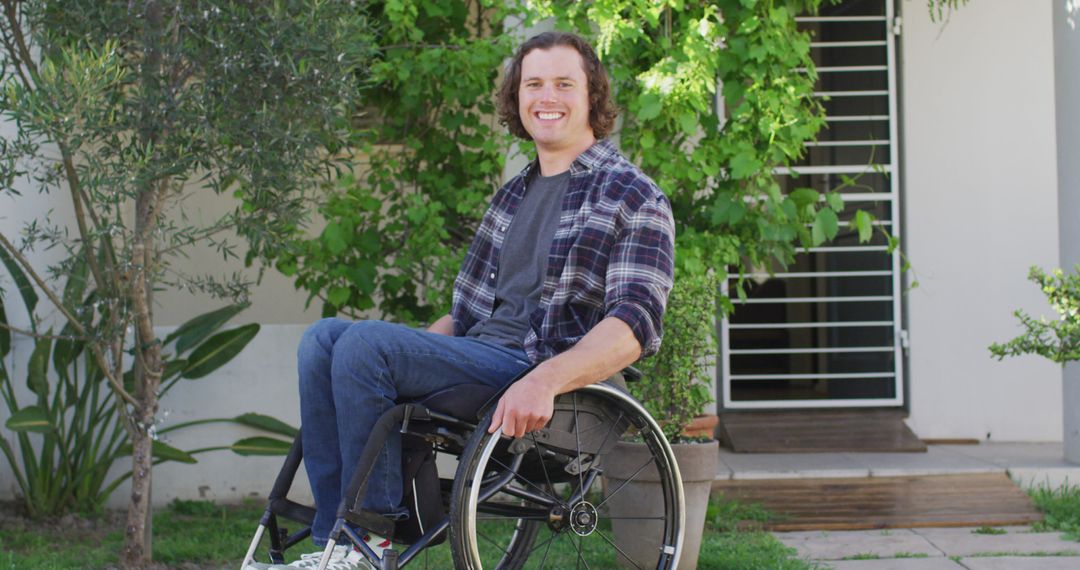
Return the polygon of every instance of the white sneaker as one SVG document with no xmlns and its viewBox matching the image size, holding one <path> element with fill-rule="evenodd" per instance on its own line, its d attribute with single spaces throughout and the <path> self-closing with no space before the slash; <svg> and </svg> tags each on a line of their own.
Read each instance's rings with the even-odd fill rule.
<svg viewBox="0 0 1080 570">
<path fill-rule="evenodd" d="M 374 566 L 370 564 L 362 554 L 346 544 L 335 546 L 332 552 L 330 560 L 327 566 L 327 570 L 375 570 Z M 253 563 L 245 566 L 243 570 L 275 570 L 308 569 L 317 569 L 324 551 L 320 551 L 302 554 L 300 559 L 289 564 L 273 565 L 262 563 Z"/>
</svg>

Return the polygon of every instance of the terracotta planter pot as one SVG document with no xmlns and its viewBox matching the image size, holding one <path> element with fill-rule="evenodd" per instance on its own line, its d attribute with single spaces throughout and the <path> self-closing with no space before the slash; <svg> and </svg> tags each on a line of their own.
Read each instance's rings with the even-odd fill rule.
<svg viewBox="0 0 1080 570">
<path fill-rule="evenodd" d="M 684 437 L 693 438 L 703 437 L 714 438 L 715 429 L 718 424 L 718 416 L 713 414 L 698 415 L 690 421 L 684 428 L 682 434 Z"/>
<path fill-rule="evenodd" d="M 649 541 L 654 537 L 658 539 L 663 529 L 661 521 L 645 520 L 633 520 L 617 517 L 634 517 L 653 516 L 663 510 L 663 498 L 657 471 L 653 468 L 642 471 L 608 500 L 612 518 L 613 541 L 626 553 L 637 560 L 655 560 L 660 547 L 659 542 Z M 684 486 L 685 512 L 684 541 L 678 569 L 693 569 L 697 566 L 706 511 L 710 491 L 719 463 L 718 442 L 714 440 L 704 443 L 672 444 Z M 605 488 L 609 493 L 618 488 L 646 461 L 649 454 L 644 444 L 620 442 L 604 459 Z M 624 558 L 618 557 L 621 565 L 632 567 Z"/>
</svg>

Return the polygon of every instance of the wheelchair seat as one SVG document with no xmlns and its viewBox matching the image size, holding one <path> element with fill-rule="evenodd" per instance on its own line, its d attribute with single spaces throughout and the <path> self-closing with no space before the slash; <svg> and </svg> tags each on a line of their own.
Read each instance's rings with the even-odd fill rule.
<svg viewBox="0 0 1080 570">
<path fill-rule="evenodd" d="M 456 385 L 416 398 L 404 399 L 398 403 L 418 404 L 430 409 L 453 417 L 463 421 L 475 421 L 478 411 L 496 394 L 502 389 L 483 384 L 475 384 L 469 383 Z"/>
<path fill-rule="evenodd" d="M 417 404 L 463 421 L 473 422 L 482 418 L 485 412 L 496 403 L 497 399 L 511 384 L 529 373 L 536 365 L 529 367 L 504 387 L 498 388 L 483 384 L 466 383 L 448 387 L 419 397 L 402 399 L 397 403 L 408 404 Z M 626 382 L 634 382 L 641 378 L 641 372 L 632 366 L 628 366 L 603 382 L 626 392 Z"/>
</svg>

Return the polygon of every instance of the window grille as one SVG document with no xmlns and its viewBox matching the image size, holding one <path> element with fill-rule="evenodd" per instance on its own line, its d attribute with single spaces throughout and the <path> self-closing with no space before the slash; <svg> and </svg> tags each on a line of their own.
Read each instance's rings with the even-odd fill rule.
<svg viewBox="0 0 1080 570">
<path fill-rule="evenodd" d="M 812 54 L 819 76 L 815 94 L 825 106 L 827 125 L 807 147 L 805 157 L 800 163 L 775 171 L 786 191 L 803 186 L 825 191 L 839 187 L 843 176 L 858 177 L 858 186 L 842 189 L 845 200 L 841 231 L 835 240 L 799 253 L 793 265 L 770 275 L 766 268 L 750 273 L 747 301 L 735 300 L 735 313 L 720 322 L 719 401 L 722 409 L 759 408 L 869 407 L 902 406 L 903 351 L 900 298 L 901 282 L 899 254 L 888 252 L 886 239 L 877 231 L 870 243 L 858 243 L 857 234 L 844 225 L 858 208 L 875 214 L 876 224 L 899 236 L 899 198 L 895 55 L 898 25 L 892 0 L 849 0 L 823 6 L 818 16 L 797 18 L 799 27 L 813 33 Z"/>
</svg>

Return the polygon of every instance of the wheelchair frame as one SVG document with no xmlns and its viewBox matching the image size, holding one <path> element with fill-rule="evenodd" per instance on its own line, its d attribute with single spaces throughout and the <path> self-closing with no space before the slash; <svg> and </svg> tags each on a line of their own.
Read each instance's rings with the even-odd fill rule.
<svg viewBox="0 0 1080 570">
<path fill-rule="evenodd" d="M 486 501 L 501 492 L 538 503 L 555 501 L 563 505 L 589 505 L 581 509 L 593 508 L 590 533 L 598 529 L 600 515 L 585 497 L 602 471 L 602 456 L 615 427 L 622 422 L 632 426 L 645 438 L 661 476 L 668 470 L 663 488 L 665 514 L 663 535 L 656 569 L 675 569 L 682 548 L 685 506 L 681 480 L 673 452 L 655 419 L 624 390 L 606 381 L 559 396 L 573 399 L 573 432 L 577 440 L 577 456 L 564 465 L 564 470 L 574 476 L 569 464 L 576 463 L 579 487 L 565 503 L 554 497 L 554 487 L 543 458 L 558 455 L 532 437 L 532 443 L 544 473 L 549 494 L 509 486 L 521 474 L 520 470 L 530 449 L 525 439 L 516 440 L 502 434 L 501 428 L 491 435 L 485 434 L 495 402 L 506 388 L 496 391 L 479 410 L 476 424 L 416 402 L 399 403 L 380 416 L 362 453 L 336 515 L 336 520 L 318 568 L 325 570 L 334 547 L 343 541 L 353 544 L 371 564 L 386 570 L 407 566 L 422 551 L 450 534 L 455 559 L 460 556 L 471 557 L 468 567 L 477 569 L 483 564 L 475 537 L 476 511 L 482 506 L 495 509 Z M 428 528 L 400 554 L 389 548 L 379 557 L 350 525 L 392 538 L 395 521 L 361 509 L 368 479 L 378 455 L 393 431 L 430 440 L 436 451 L 457 455 L 459 466 L 453 489 L 467 489 L 467 503 L 461 503 L 461 496 L 441 490 L 443 504 L 451 503 L 440 523 Z M 267 530 L 270 538 L 269 558 L 274 563 L 282 563 L 284 551 L 309 537 L 316 509 L 294 502 L 286 497 L 303 456 L 301 437 L 297 435 L 268 497 L 267 506 L 241 566 L 254 562 L 255 553 Z M 585 468 L 581 458 L 590 455 L 581 449 L 582 432 L 579 428 L 578 394 L 619 408 L 619 418 L 614 421 Z M 509 465 L 494 459 L 506 469 L 495 481 L 485 480 L 481 471 L 471 481 L 458 481 L 467 463 L 486 465 L 500 447 L 513 458 Z M 288 535 L 279 524 L 279 515 L 307 525 L 299 531 Z M 502 550 L 512 558 L 498 567 L 519 567 L 526 562 L 531 551 L 518 561 L 509 550 Z M 474 533 L 458 537 L 452 532 L 456 517 Z M 550 542 L 575 523 L 556 516 L 561 527 L 553 532 Z M 531 547 L 542 524 L 536 523 L 525 547 Z M 565 518 L 590 518 L 590 514 L 567 510 Z M 608 538 L 604 537 L 629 562 L 642 568 Z M 463 456 L 471 448 L 480 452 L 479 458 Z M 549 436 L 557 441 L 556 435 L 567 436 L 552 429 Z M 629 368 L 625 373 L 637 377 L 637 371 Z M 545 430 L 554 425 L 556 412 Z M 454 505 L 465 505 L 464 514 Z M 543 484 L 532 484 L 538 491 Z M 573 527 L 579 537 L 586 536 Z M 545 522 L 551 527 L 554 517 Z"/>
</svg>

